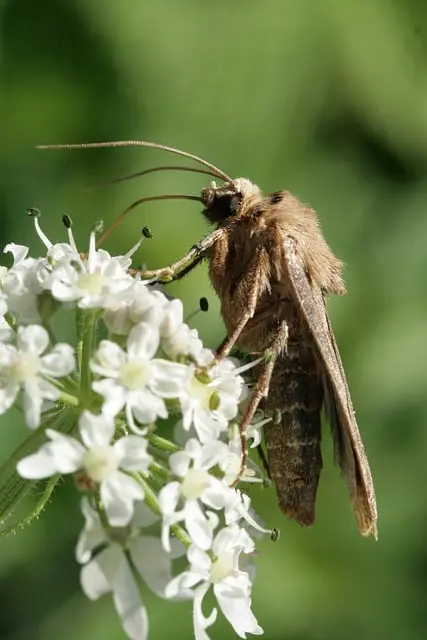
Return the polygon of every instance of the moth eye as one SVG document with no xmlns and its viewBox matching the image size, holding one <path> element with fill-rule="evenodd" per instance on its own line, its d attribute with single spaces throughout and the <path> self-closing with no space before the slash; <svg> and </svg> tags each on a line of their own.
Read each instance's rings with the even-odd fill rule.
<svg viewBox="0 0 427 640">
<path fill-rule="evenodd" d="M 242 196 L 240 193 L 236 193 L 230 198 L 230 202 L 229 207 L 232 214 L 236 213 L 239 209 L 241 205 L 242 201 Z"/>
<path fill-rule="evenodd" d="M 208 187 L 203 190 L 201 196 L 202 201 L 205 206 L 208 207 L 212 204 L 215 198 L 215 194 L 216 190 L 212 187 Z"/>
<path fill-rule="evenodd" d="M 278 192 L 273 192 L 269 197 L 271 204 L 277 204 L 282 201 L 283 195 L 283 191 L 276 191 Z"/>
</svg>

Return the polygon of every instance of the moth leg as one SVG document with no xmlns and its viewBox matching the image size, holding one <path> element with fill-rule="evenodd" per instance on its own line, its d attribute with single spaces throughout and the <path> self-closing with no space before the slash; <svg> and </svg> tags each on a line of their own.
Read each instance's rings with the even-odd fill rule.
<svg viewBox="0 0 427 640">
<path fill-rule="evenodd" d="M 268 360 L 264 365 L 253 390 L 250 401 L 246 409 L 239 427 L 240 440 L 241 444 L 241 464 L 239 472 L 232 486 L 236 487 L 247 470 L 248 456 L 248 446 L 246 436 L 246 432 L 263 397 L 267 396 L 271 378 L 276 360 L 278 354 L 272 350 L 268 355 Z"/>
<path fill-rule="evenodd" d="M 239 429 L 242 453 L 241 466 L 237 477 L 232 486 L 237 485 L 247 469 L 248 455 L 248 448 L 246 436 L 246 432 L 262 399 L 268 396 L 269 388 L 272 375 L 278 356 L 283 352 L 287 352 L 288 330 L 288 326 L 286 321 L 282 321 L 279 326 L 271 346 L 264 354 L 264 364 L 252 393 L 250 401 L 243 416 Z M 268 463 L 267 468 L 270 476 Z M 278 419 L 275 415 L 274 419 Z"/>
<path fill-rule="evenodd" d="M 224 339 L 217 351 L 214 359 L 209 366 L 209 369 L 213 367 L 224 358 L 228 356 L 230 352 L 235 345 L 249 320 L 254 316 L 259 296 L 260 288 L 260 278 L 254 279 L 254 283 L 250 292 L 249 293 L 248 305 L 239 322 L 233 332 Z"/>
<path fill-rule="evenodd" d="M 204 258 L 207 251 L 224 233 L 224 229 L 218 229 L 213 232 L 201 240 L 189 250 L 187 254 L 174 263 L 168 266 L 154 270 L 130 270 L 133 275 L 139 274 L 143 280 L 151 280 L 160 283 L 169 283 L 182 277 L 192 270 Z"/>
</svg>

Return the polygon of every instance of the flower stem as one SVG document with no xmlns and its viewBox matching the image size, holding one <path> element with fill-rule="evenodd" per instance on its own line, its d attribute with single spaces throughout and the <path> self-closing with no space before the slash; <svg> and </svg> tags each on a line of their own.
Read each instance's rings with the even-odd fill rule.
<svg viewBox="0 0 427 640">
<path fill-rule="evenodd" d="M 80 364 L 80 380 L 81 400 L 84 405 L 88 403 L 90 396 L 92 374 L 91 376 L 90 362 L 92 355 L 94 339 L 94 334 L 97 318 L 97 311 L 91 311 L 85 315 L 83 322 L 83 330 L 79 340 L 81 343 L 81 348 L 79 344 Z"/>
<path fill-rule="evenodd" d="M 146 480 L 146 476 L 142 472 L 137 474 L 132 474 L 142 486 L 144 488 L 145 496 L 145 502 L 152 511 L 158 515 L 161 515 L 161 512 L 157 496 Z M 187 549 L 191 544 L 191 539 L 185 530 L 179 524 L 174 524 L 170 527 L 174 534 L 182 543 Z"/>
<path fill-rule="evenodd" d="M 179 446 L 174 443 L 159 436 L 154 434 L 147 435 L 147 439 L 151 445 L 163 451 L 172 453 L 182 450 Z"/>
<path fill-rule="evenodd" d="M 157 462 L 152 462 L 150 465 L 150 472 L 157 476 L 163 480 L 167 480 L 170 478 L 171 474 L 170 470 L 166 468 Z"/>
<path fill-rule="evenodd" d="M 77 397 L 67 393 L 63 392 L 60 393 L 59 399 L 62 403 L 72 407 L 78 407 L 80 402 L 78 397 L 77 399 Z"/>
</svg>

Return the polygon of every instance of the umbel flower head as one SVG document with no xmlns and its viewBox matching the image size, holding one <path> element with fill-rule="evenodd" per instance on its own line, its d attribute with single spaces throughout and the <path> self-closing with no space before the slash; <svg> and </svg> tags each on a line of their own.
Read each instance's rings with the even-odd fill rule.
<svg viewBox="0 0 427 640">
<path fill-rule="evenodd" d="M 134 640 L 149 638 L 149 614 L 142 600 L 139 587 L 140 578 L 159 597 L 167 599 L 192 599 L 195 640 L 208 640 L 208 631 L 220 610 L 239 637 L 263 633 L 251 609 L 252 570 L 248 571 L 255 548 L 255 537 L 271 533 L 260 525 L 247 495 L 233 485 L 239 480 L 240 438 L 237 428 L 242 403 L 248 393 L 238 361 L 225 359 L 216 364 L 213 353 L 202 345 L 196 331 L 185 323 L 181 301 L 171 300 L 148 282 L 129 274 L 132 253 L 142 244 L 138 242 L 126 256 L 113 257 L 95 246 L 95 234 L 91 234 L 87 256 L 79 253 L 67 218 L 68 243 L 51 244 L 34 217 L 35 227 L 46 249 L 42 257 L 30 257 L 27 247 L 9 243 L 4 251 L 12 254 L 13 265 L 0 271 L 0 415 L 15 405 L 22 406 L 26 426 L 32 431 L 12 458 L 22 483 L 48 478 L 51 489 L 61 476 L 72 475 L 85 522 L 77 544 L 76 556 L 81 568 L 81 583 L 84 593 L 92 600 L 110 592 L 125 635 Z M 71 343 L 67 336 L 56 337 L 55 314 L 76 314 L 77 334 Z M 211 589 L 218 604 L 207 618 L 202 611 L 203 597 Z M 176 441 L 165 438 L 164 420 L 176 422 Z M 243 480 L 262 481 L 256 468 L 250 468 Z M 177 574 L 174 561 L 179 555 L 186 559 L 186 567 Z M 7 516 L 17 505 L 13 497 L 0 516 Z M 260 423 L 252 427 L 251 436 L 258 443 Z"/>
</svg>

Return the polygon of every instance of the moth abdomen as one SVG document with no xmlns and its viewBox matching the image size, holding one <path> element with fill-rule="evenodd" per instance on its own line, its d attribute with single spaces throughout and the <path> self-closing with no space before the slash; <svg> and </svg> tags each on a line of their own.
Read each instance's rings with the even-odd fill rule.
<svg viewBox="0 0 427 640">
<path fill-rule="evenodd" d="M 280 418 L 265 426 L 265 439 L 271 477 L 275 485 L 280 508 L 289 517 L 296 520 L 300 525 L 311 525 L 315 518 L 315 504 L 317 488 L 322 467 L 321 444 L 321 421 L 320 416 L 323 394 L 314 359 L 307 350 L 294 352 L 292 359 L 284 355 L 278 357 L 273 373 L 267 401 L 268 410 L 280 414 Z"/>
</svg>

